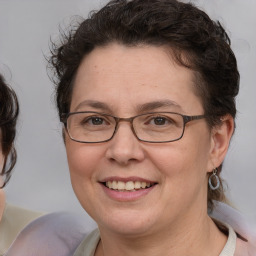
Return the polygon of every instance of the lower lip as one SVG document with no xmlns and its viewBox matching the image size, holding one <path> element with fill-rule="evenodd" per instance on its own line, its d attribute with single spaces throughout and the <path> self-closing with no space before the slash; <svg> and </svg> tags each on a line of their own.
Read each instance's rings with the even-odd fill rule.
<svg viewBox="0 0 256 256">
<path fill-rule="evenodd" d="M 145 196 L 149 193 L 154 189 L 156 185 L 151 186 L 151 187 L 134 191 L 119 191 L 111 189 L 102 184 L 101 185 L 104 191 L 107 195 L 109 197 L 112 199 L 119 201 L 132 201 L 137 200 Z"/>
</svg>

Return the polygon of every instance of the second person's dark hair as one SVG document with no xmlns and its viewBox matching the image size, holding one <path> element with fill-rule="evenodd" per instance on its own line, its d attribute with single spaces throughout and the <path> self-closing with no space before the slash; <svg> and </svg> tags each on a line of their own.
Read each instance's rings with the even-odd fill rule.
<svg viewBox="0 0 256 256">
<path fill-rule="evenodd" d="M 5 180 L 3 186 L 7 183 L 10 178 L 13 168 L 16 162 L 17 158 L 16 150 L 14 146 L 14 141 L 16 133 L 16 125 L 17 119 L 19 112 L 19 106 L 17 97 L 14 91 L 6 84 L 4 78 L 0 73 L 0 121 L 1 137 L 1 141 L 0 139 L 1 145 L 2 153 L 4 157 L 4 161 L 3 168 L 0 172 L 1 176 L 5 176 Z"/>
</svg>

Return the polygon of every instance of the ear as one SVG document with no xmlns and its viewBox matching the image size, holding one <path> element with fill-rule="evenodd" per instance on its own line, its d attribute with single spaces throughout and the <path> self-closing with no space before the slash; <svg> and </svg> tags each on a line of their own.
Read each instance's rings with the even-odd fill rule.
<svg viewBox="0 0 256 256">
<path fill-rule="evenodd" d="M 222 163 L 223 162 L 229 147 L 230 141 L 234 131 L 234 120 L 232 116 L 230 115 L 226 115 L 221 118 L 221 123 L 212 128 L 211 137 L 211 143 L 210 160 L 208 168 L 208 172 L 210 172 L 215 168 L 219 167 Z"/>
</svg>

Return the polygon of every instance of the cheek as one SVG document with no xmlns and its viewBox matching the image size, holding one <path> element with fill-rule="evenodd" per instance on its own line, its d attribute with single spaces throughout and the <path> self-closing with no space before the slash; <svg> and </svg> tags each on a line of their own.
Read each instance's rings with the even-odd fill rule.
<svg viewBox="0 0 256 256">
<path fill-rule="evenodd" d="M 90 146 L 85 144 L 80 144 L 76 142 L 70 141 L 66 143 L 66 149 L 68 162 L 71 176 L 76 176 L 85 178 L 89 178 L 94 172 L 97 168 L 97 165 L 102 157 L 102 151 L 98 148 L 94 146 Z"/>
<path fill-rule="evenodd" d="M 194 138 L 192 143 L 190 143 L 184 139 L 176 142 L 172 142 L 172 144 L 161 145 L 158 147 L 152 147 L 149 152 L 149 156 L 151 160 L 158 168 L 164 175 L 165 179 L 171 179 L 172 182 L 183 183 L 187 183 L 188 186 L 194 179 L 198 180 L 201 177 L 203 180 L 206 175 L 209 156 L 210 149 L 210 145 L 208 137 L 204 139 L 198 138 L 199 139 Z"/>
<path fill-rule="evenodd" d="M 207 193 L 207 163 L 209 144 L 206 140 L 204 141 L 199 139 L 197 140 L 193 140 L 193 143 L 188 143 L 180 141 L 171 145 L 164 147 L 162 146 L 151 150 L 150 158 L 161 174 L 162 192 L 162 199 L 165 203 L 165 209 L 167 213 L 173 212 L 178 214 L 184 212 L 192 205 L 199 202 L 205 202 L 205 198 Z"/>
<path fill-rule="evenodd" d="M 101 160 L 102 156 L 101 152 L 98 148 L 93 146 L 89 146 L 85 144 L 80 144 L 76 142 L 70 141 L 66 141 L 66 149 L 69 167 L 71 181 L 73 189 L 79 201 L 82 206 L 87 212 L 90 216 L 95 211 L 94 207 L 95 203 L 94 201 L 96 197 L 95 192 L 95 184 L 97 184 L 96 176 L 98 172 L 98 166 Z"/>
</svg>

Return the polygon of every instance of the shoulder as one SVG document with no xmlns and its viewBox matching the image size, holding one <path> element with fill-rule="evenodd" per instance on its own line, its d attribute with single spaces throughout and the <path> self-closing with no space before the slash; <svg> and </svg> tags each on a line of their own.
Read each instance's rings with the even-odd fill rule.
<svg viewBox="0 0 256 256">
<path fill-rule="evenodd" d="M 6 255 L 9 256 L 13 256 L 17 255 L 22 256 L 57 256 L 67 256 L 72 255 L 85 236 L 89 233 L 90 229 L 85 218 L 86 217 L 71 213 L 52 213 L 43 216 L 35 220 L 25 227 L 16 239 L 8 251 Z"/>
<path fill-rule="evenodd" d="M 254 253 L 255 254 L 250 254 L 248 246 L 248 242 L 241 240 L 243 239 L 237 238 L 236 243 L 236 248 L 234 256 L 253 256 L 256 254 Z"/>
<path fill-rule="evenodd" d="M 42 215 L 44 214 L 42 213 L 29 210 L 19 207 L 7 204 L 6 204 L 3 215 L 0 225 L 0 254 L 4 253 L 9 247 L 15 238 L 22 229 L 30 222 Z"/>
<path fill-rule="evenodd" d="M 35 219 L 43 215 L 44 213 L 32 211 L 30 210 L 15 206 L 14 205 L 6 204 L 3 217 L 3 222 L 4 220 L 7 225 L 8 223 L 8 229 L 15 229 L 19 231 L 30 222 Z"/>
<path fill-rule="evenodd" d="M 220 202 L 216 202 L 216 207 L 212 213 L 211 216 L 216 219 L 231 226 L 236 233 L 237 235 L 236 244 L 236 248 L 234 256 L 256 256 L 256 225 L 245 216 L 235 209 L 225 204 Z"/>
<path fill-rule="evenodd" d="M 93 231 L 85 237 L 85 238 L 80 244 L 76 250 L 74 254 L 74 256 L 81 256 L 85 255 L 89 256 L 93 256 L 95 252 L 97 246 L 100 240 L 100 233 L 98 229 L 96 229 Z"/>
<path fill-rule="evenodd" d="M 5 209 L 6 213 L 9 215 L 15 215 L 13 216 L 25 219 L 34 219 L 38 217 L 43 215 L 44 213 L 42 212 L 29 210 L 29 209 L 24 208 L 10 204 L 6 204 Z"/>
</svg>

